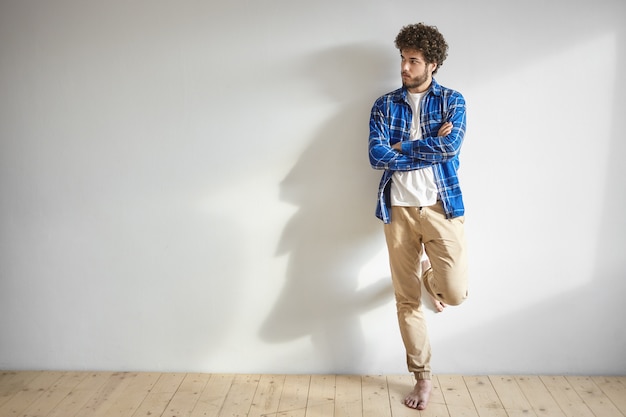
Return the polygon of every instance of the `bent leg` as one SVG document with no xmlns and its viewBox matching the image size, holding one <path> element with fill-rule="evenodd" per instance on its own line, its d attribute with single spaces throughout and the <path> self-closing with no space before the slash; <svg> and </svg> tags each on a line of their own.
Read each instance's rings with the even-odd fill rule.
<svg viewBox="0 0 626 417">
<path fill-rule="evenodd" d="M 423 238 L 425 249 L 431 264 L 431 268 L 423 272 L 422 277 L 425 287 L 431 296 L 447 305 L 459 305 L 468 297 L 468 267 L 467 252 L 464 228 L 464 217 L 459 217 L 452 219 L 447 219 L 440 202 L 435 206 L 426 208 L 428 221 L 424 224 L 424 234 Z"/>
</svg>

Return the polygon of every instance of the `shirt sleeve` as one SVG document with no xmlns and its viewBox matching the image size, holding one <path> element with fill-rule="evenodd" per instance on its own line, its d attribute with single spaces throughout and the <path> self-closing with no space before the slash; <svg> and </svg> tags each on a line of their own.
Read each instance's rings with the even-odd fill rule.
<svg viewBox="0 0 626 417">
<path fill-rule="evenodd" d="M 428 117 L 426 128 L 428 136 L 416 141 L 405 141 L 402 145 L 402 154 L 410 159 L 414 161 L 430 162 L 431 164 L 444 162 L 449 160 L 458 156 L 464 139 L 466 127 L 466 111 L 465 100 L 459 92 L 455 92 L 447 98 L 447 112 L 441 117 Z M 448 121 L 452 122 L 453 127 L 451 133 L 445 136 L 437 136 L 437 133 L 442 124 Z"/>
<path fill-rule="evenodd" d="M 386 170 L 405 171 L 422 168 L 432 165 L 432 162 L 425 159 L 421 160 L 411 155 L 407 155 L 393 149 L 392 145 L 400 141 L 400 138 L 391 138 L 390 122 L 387 118 L 382 110 L 382 106 L 379 99 L 374 105 L 371 111 L 369 127 L 370 127 L 369 144 L 369 158 L 371 166 L 375 169 Z"/>
</svg>

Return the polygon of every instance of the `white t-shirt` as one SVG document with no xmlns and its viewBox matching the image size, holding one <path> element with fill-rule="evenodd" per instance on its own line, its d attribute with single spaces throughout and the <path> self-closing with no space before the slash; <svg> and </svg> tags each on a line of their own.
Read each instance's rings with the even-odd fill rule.
<svg viewBox="0 0 626 417">
<path fill-rule="evenodd" d="M 433 168 L 431 167 L 421 169 L 408 171 L 397 171 L 393 173 L 391 188 L 391 204 L 395 206 L 415 206 L 422 207 L 435 205 L 438 197 L 438 193 L 434 178 Z M 410 140 L 419 140 L 422 138 L 420 126 L 420 103 L 424 93 L 408 93 L 407 96 L 413 112 Z"/>
</svg>

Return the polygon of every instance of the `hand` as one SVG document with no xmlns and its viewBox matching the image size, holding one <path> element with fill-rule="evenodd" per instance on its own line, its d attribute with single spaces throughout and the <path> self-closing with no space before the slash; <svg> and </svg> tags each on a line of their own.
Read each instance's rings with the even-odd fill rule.
<svg viewBox="0 0 626 417">
<path fill-rule="evenodd" d="M 401 151 L 402 147 L 402 142 L 397 142 L 396 144 L 392 145 L 392 149 L 396 150 L 397 151 Z"/>
<path fill-rule="evenodd" d="M 439 128 L 437 136 L 446 136 L 451 133 L 452 129 L 452 125 L 453 126 L 451 122 L 446 122 Z"/>
</svg>

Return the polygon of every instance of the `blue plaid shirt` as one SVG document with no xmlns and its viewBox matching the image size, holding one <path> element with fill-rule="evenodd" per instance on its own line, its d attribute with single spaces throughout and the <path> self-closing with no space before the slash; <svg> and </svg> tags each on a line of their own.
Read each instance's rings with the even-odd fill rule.
<svg viewBox="0 0 626 417">
<path fill-rule="evenodd" d="M 464 215 L 464 206 L 457 174 L 459 163 L 459 155 L 466 128 L 466 119 L 465 100 L 459 92 L 441 86 L 433 79 L 430 87 L 422 99 L 420 110 L 420 127 L 422 135 L 422 140 L 410 141 L 410 131 L 413 114 L 411 108 L 406 98 L 407 90 L 402 88 L 384 95 L 376 100 L 372 108 L 370 120 L 369 153 L 370 164 L 375 169 L 384 170 L 379 187 L 376 216 L 385 223 L 391 223 L 390 196 L 391 180 L 394 171 L 405 171 L 432 167 L 437 187 L 447 218 L 452 218 Z M 438 137 L 437 132 L 445 121 L 453 122 L 452 132 L 448 136 Z M 391 147 L 398 142 L 402 142 L 402 151 L 398 152 Z"/>
</svg>

